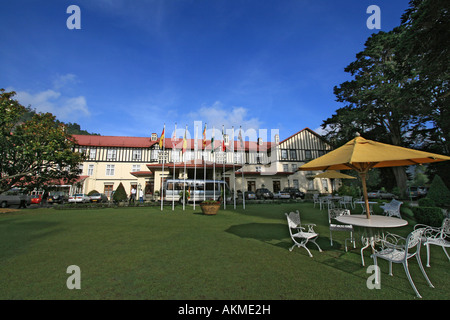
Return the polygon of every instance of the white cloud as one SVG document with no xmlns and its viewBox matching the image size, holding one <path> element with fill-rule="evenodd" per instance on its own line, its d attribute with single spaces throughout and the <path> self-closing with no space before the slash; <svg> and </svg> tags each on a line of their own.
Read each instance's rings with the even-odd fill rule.
<svg viewBox="0 0 450 320">
<path fill-rule="evenodd" d="M 220 101 L 216 101 L 212 106 L 203 105 L 198 111 L 189 113 L 188 118 L 194 121 L 202 121 L 203 123 L 207 123 L 208 128 L 214 127 L 221 130 L 223 124 L 227 130 L 233 126 L 237 130 L 241 125 L 244 130 L 252 129 L 257 130 L 261 127 L 262 123 L 257 117 L 253 117 L 249 114 L 249 110 L 243 107 L 235 107 L 237 106 L 228 107 L 224 106 Z"/>
<path fill-rule="evenodd" d="M 49 89 L 35 93 L 23 90 L 14 90 L 14 88 L 9 88 L 9 91 L 16 91 L 17 94 L 15 98 L 24 106 L 29 106 L 39 112 L 49 112 L 56 116 L 58 120 L 69 122 L 74 122 L 81 118 L 90 116 L 90 112 L 86 100 L 85 96 L 70 96 L 64 93 L 66 87 L 77 82 L 76 76 L 72 74 L 67 74 L 65 75 L 59 76 L 54 80 L 52 89 Z"/>
</svg>

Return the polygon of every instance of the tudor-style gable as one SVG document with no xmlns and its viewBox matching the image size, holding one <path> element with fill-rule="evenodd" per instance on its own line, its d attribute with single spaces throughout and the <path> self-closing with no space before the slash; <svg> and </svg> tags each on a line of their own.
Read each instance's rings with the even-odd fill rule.
<svg viewBox="0 0 450 320">
<path fill-rule="evenodd" d="M 306 128 L 281 141 L 278 147 L 278 157 L 279 161 L 296 162 L 306 162 L 321 156 L 332 149 L 330 145 L 318 134 L 309 128 Z"/>
</svg>

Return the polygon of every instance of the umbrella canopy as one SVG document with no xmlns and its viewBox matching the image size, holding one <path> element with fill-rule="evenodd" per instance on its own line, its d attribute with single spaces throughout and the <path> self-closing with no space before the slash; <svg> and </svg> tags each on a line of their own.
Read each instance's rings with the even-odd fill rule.
<svg viewBox="0 0 450 320">
<path fill-rule="evenodd" d="M 367 217 L 370 218 L 370 214 L 367 194 L 366 179 L 366 173 L 371 169 L 377 167 L 385 167 L 404 166 L 436 162 L 450 160 L 450 157 L 391 145 L 365 139 L 362 137 L 358 136 L 344 145 L 330 152 L 299 167 L 299 170 L 307 171 L 322 170 L 354 170 L 358 172 L 362 181 L 363 191 L 366 207 Z"/>
<path fill-rule="evenodd" d="M 334 170 L 329 170 L 331 171 L 326 171 L 317 175 L 313 177 L 316 178 L 321 178 L 338 179 L 356 179 L 356 177 L 348 175 L 338 172 Z"/>
</svg>

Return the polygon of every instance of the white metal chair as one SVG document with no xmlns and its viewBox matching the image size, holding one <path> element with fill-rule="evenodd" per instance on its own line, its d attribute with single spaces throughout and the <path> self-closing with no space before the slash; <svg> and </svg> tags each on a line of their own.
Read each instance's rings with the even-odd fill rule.
<svg viewBox="0 0 450 320">
<path fill-rule="evenodd" d="M 321 205 L 320 204 L 319 194 L 315 193 L 317 194 L 313 194 L 313 195 L 314 209 L 316 204 L 317 204 Z"/>
<path fill-rule="evenodd" d="M 313 230 L 314 224 L 306 224 L 308 230 L 306 231 L 305 227 L 302 227 L 300 219 L 300 215 L 298 210 L 295 212 L 285 213 L 288 222 L 289 232 L 294 244 L 289 250 L 292 251 L 296 247 L 302 247 L 306 249 L 310 257 L 313 257 L 310 251 L 306 246 L 309 241 L 315 244 L 318 248 L 319 252 L 323 252 L 319 246 L 315 241 L 319 235 Z"/>
<path fill-rule="evenodd" d="M 379 251 L 372 254 L 375 266 L 377 267 L 377 259 L 380 258 L 389 261 L 389 275 L 393 276 L 392 269 L 392 263 L 402 263 L 409 281 L 417 296 L 417 297 L 422 298 L 417 289 L 411 277 L 408 266 L 408 259 L 409 259 L 415 256 L 423 275 L 427 281 L 430 287 L 434 288 L 423 267 L 420 257 L 420 246 L 423 233 L 425 229 L 417 229 L 410 233 L 406 239 L 397 235 L 388 233 L 383 241 L 382 239 L 383 248 Z M 375 281 L 379 281 L 379 277 L 377 276 Z M 400 243 L 404 241 L 404 244 Z"/>
<path fill-rule="evenodd" d="M 340 207 L 342 204 L 346 210 L 347 209 L 347 205 L 349 205 L 352 209 L 353 207 L 353 205 L 352 196 L 343 196 L 343 197 L 339 202 Z"/>
<path fill-rule="evenodd" d="M 353 237 L 353 233 L 354 229 L 352 225 L 344 224 L 337 224 L 335 223 L 335 219 L 340 216 L 346 215 L 350 215 L 350 210 L 346 209 L 338 208 L 332 208 L 328 210 L 328 215 L 330 234 L 330 242 L 332 247 L 333 245 L 332 231 L 337 231 L 350 232 L 350 239 L 345 239 L 345 251 L 347 251 L 347 241 L 349 240 L 353 243 L 353 247 L 356 248 L 356 245 L 355 240 Z"/>
<path fill-rule="evenodd" d="M 384 210 L 384 214 L 387 216 L 392 217 L 397 217 L 401 219 L 400 208 L 403 203 L 403 202 L 393 199 L 391 202 L 387 203 L 382 206 L 379 207 Z"/>
<path fill-rule="evenodd" d="M 323 196 L 325 197 L 321 197 L 319 198 L 320 204 L 320 210 L 321 210 L 326 207 L 329 207 L 331 202 L 330 196 Z"/>
<path fill-rule="evenodd" d="M 443 250 L 450 262 L 450 257 L 448 253 L 445 248 L 450 247 L 450 218 L 445 218 L 443 221 L 442 226 L 439 228 L 432 227 L 420 224 L 416 225 L 415 228 L 425 228 L 423 235 L 424 238 L 423 245 L 427 247 L 427 267 L 430 267 L 430 245 L 434 245 L 442 247 Z"/>
</svg>

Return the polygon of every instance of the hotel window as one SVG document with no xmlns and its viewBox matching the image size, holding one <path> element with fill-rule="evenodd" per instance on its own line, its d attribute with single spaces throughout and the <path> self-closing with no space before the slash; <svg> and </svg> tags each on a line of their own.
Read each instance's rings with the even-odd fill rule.
<svg viewBox="0 0 450 320">
<path fill-rule="evenodd" d="M 89 158 L 91 160 L 95 160 L 96 158 L 96 151 L 98 150 L 94 149 L 90 149 Z"/>
<path fill-rule="evenodd" d="M 132 165 L 132 172 L 139 172 L 140 170 L 140 165 Z"/>
<path fill-rule="evenodd" d="M 293 181 L 293 187 L 297 189 L 299 189 L 299 180 L 295 179 Z"/>
<path fill-rule="evenodd" d="M 289 165 L 287 164 L 283 164 L 283 171 L 285 172 L 289 172 Z"/>
<path fill-rule="evenodd" d="M 115 170 L 115 165 L 106 165 L 106 176 L 114 176 Z"/>
<path fill-rule="evenodd" d="M 154 162 L 158 161 L 158 159 L 159 149 L 154 149 L 152 150 L 151 151 L 151 161 Z"/>
<path fill-rule="evenodd" d="M 88 173 L 87 171 L 88 176 L 92 176 L 93 174 L 94 169 L 94 165 L 93 164 L 89 164 L 88 167 Z"/>
<path fill-rule="evenodd" d="M 114 160 L 116 159 L 117 151 L 116 149 L 108 149 L 107 152 L 107 160 Z"/>
<path fill-rule="evenodd" d="M 297 155 L 296 150 L 289 150 L 290 158 L 290 160 L 297 160 Z"/>
<path fill-rule="evenodd" d="M 291 165 L 292 171 L 292 172 L 296 172 L 298 168 L 297 164 L 293 164 Z"/>
<path fill-rule="evenodd" d="M 311 150 L 305 150 L 305 159 L 312 159 L 312 155 Z"/>
<path fill-rule="evenodd" d="M 139 150 L 133 150 L 132 155 L 132 160 L 141 160 L 142 158 L 142 150 L 138 149 Z"/>
<path fill-rule="evenodd" d="M 256 172 L 262 172 L 262 170 L 261 166 L 256 166 L 255 169 Z"/>
<path fill-rule="evenodd" d="M 287 150 L 283 149 L 281 151 L 281 158 L 282 160 L 286 160 L 288 159 L 288 155 Z"/>
</svg>

